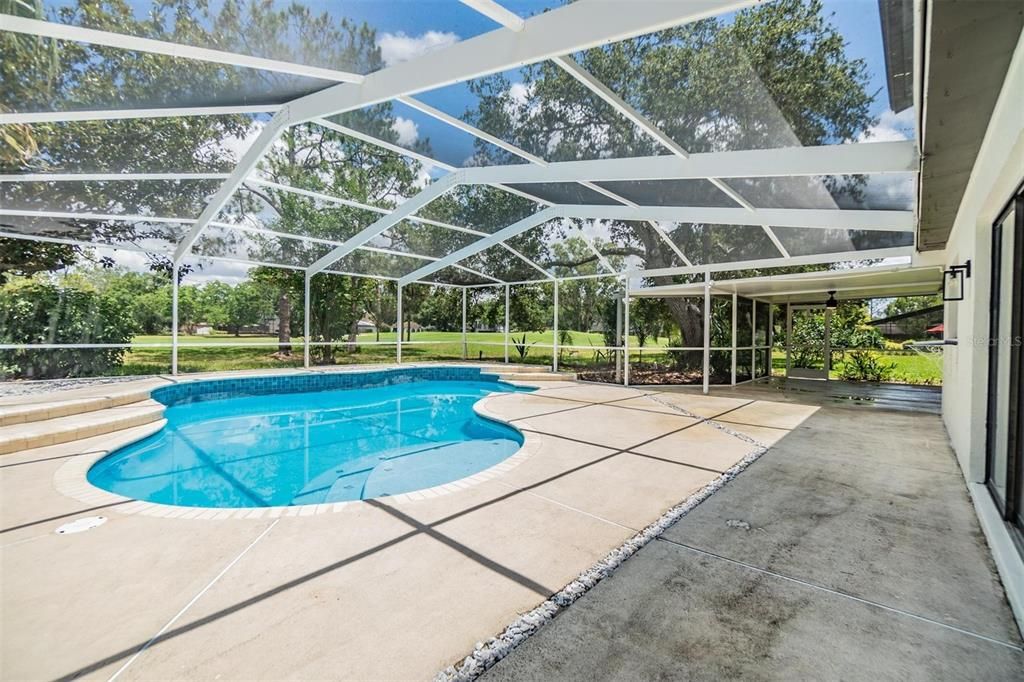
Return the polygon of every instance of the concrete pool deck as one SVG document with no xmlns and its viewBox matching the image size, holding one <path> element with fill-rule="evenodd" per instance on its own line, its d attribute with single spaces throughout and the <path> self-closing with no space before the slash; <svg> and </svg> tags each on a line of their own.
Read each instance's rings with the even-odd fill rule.
<svg viewBox="0 0 1024 682">
<path fill-rule="evenodd" d="M 435 497 L 373 500 L 347 505 L 336 513 L 254 518 L 171 518 L 124 512 L 135 503 L 91 504 L 59 493 L 53 479 L 70 460 L 91 458 L 143 433 L 149 426 L 0 456 L 0 678 L 178 679 L 425 679 L 454 663 L 568 583 L 672 507 L 697 492 L 763 445 L 783 444 L 822 412 L 815 404 L 550 381 L 533 393 L 493 395 L 480 406 L 486 414 L 511 422 L 525 433 L 531 452 L 519 464 L 471 486 Z M 956 579 L 991 582 L 989 593 L 998 594 L 998 583 L 975 539 L 972 569 Z M 53 531 L 63 523 L 94 515 L 107 517 L 105 524 L 86 532 L 60 536 Z M 517 661 L 585 601 L 580 601 L 506 660 Z M 749 469 L 683 520 L 687 520 L 755 474 Z M 651 551 L 642 550 L 619 570 L 645 563 Z M 786 465 L 813 470 L 820 462 L 807 458 Z M 1005 612 L 992 633 L 1005 638 Z M 775 496 L 764 502 L 785 511 L 785 500 Z M 842 410 L 827 421 L 841 429 Z M 971 534 L 969 522 L 950 531 Z M 927 447 L 946 447 L 937 436 Z M 730 530 L 709 528 L 710 537 Z"/>
<path fill-rule="evenodd" d="M 475 644 L 499 632 L 520 613 L 534 607 L 664 512 L 707 484 L 754 449 L 751 444 L 648 398 L 649 391 L 552 381 L 533 393 L 496 395 L 485 400 L 486 412 L 522 428 L 534 450 L 521 464 L 475 485 L 433 498 L 370 501 L 348 505 L 338 513 L 272 518 L 170 518 L 131 513 L 134 502 L 91 504 L 60 494 L 53 479 L 69 460 L 91 458 L 147 431 L 151 425 L 0 457 L 2 673 L 3 679 L 108 678 L 120 670 L 124 679 L 190 678 L 427 678 L 471 652 Z M 96 514 L 108 518 L 105 524 L 86 532 L 59 536 L 54 529 L 67 522 Z M 792 423 L 808 413 L 808 408 L 780 405 L 773 418 Z M 750 400 L 734 399 L 709 405 L 713 413 L 742 409 Z"/>
</svg>

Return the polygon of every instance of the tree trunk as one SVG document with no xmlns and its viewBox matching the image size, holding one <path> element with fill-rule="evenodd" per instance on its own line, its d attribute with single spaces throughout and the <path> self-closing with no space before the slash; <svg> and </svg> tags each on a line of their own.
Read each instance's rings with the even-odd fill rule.
<svg viewBox="0 0 1024 682">
<path fill-rule="evenodd" d="M 670 313 L 680 328 L 683 345 L 689 347 L 703 347 L 703 311 L 689 299 L 675 298 L 666 298 L 666 304 Z"/>
<path fill-rule="evenodd" d="M 279 327 L 278 331 L 279 353 L 285 356 L 291 356 L 292 352 L 292 346 L 290 341 L 291 335 L 291 303 L 287 293 L 282 292 L 278 300 L 278 317 Z"/>
</svg>

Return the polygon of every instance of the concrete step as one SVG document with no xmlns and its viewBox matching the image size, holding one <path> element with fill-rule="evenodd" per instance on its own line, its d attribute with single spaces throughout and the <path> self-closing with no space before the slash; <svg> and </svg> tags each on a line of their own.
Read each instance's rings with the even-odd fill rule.
<svg viewBox="0 0 1024 682">
<path fill-rule="evenodd" d="M 510 381 L 532 382 L 537 381 L 573 381 L 577 379 L 575 373 L 535 372 L 500 372 L 499 377 L 501 380 Z"/>
<path fill-rule="evenodd" d="M 110 406 L 105 409 L 96 408 L 67 415 L 18 423 L 0 427 L 0 455 L 40 447 L 58 444 L 100 435 L 157 421 L 163 418 L 164 405 L 148 398 L 126 404 Z"/>
<path fill-rule="evenodd" d="M 97 391 L 96 395 L 59 400 L 57 392 L 51 399 L 31 401 L 15 405 L 10 404 L 0 405 L 0 428 L 26 423 L 37 422 L 127 405 L 147 399 L 152 389 L 148 386 L 142 388 L 115 390 L 106 390 L 101 393 Z"/>
</svg>

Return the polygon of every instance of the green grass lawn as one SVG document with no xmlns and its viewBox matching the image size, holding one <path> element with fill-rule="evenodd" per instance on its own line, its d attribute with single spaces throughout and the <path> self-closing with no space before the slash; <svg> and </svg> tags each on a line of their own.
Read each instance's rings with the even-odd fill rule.
<svg viewBox="0 0 1024 682">
<path fill-rule="evenodd" d="M 209 336 L 181 336 L 179 342 L 179 372 L 192 372 L 293 367 L 302 366 L 302 338 L 294 338 L 291 358 L 277 355 L 277 336 L 232 336 L 223 333 Z M 323 360 L 324 349 L 314 348 L 313 361 L 320 364 L 358 364 L 394 362 L 396 357 L 396 333 L 360 334 L 354 350 L 342 341 L 334 346 L 333 362 Z M 411 342 L 403 342 L 403 359 L 407 361 L 452 361 L 464 359 L 462 337 L 459 332 L 413 332 Z M 883 361 L 894 365 L 887 380 L 901 383 L 941 385 L 942 380 L 941 357 L 878 352 Z M 571 348 L 560 348 L 560 367 L 582 369 L 609 365 L 611 361 L 607 351 L 598 350 L 604 343 L 601 333 L 572 332 Z M 171 348 L 136 348 L 127 352 L 118 373 L 127 375 L 165 373 L 170 370 Z M 510 362 L 551 365 L 553 334 L 549 332 L 526 332 L 525 356 L 519 352 L 523 333 L 513 333 L 509 353 Z M 465 358 L 474 361 L 502 361 L 504 357 L 504 335 L 500 332 L 469 332 L 466 339 Z M 667 339 L 649 340 L 642 349 L 632 338 L 631 365 L 668 364 L 670 360 L 668 354 L 660 349 L 667 345 Z M 785 352 L 776 350 L 773 354 L 773 372 L 777 375 L 785 375 Z M 171 343 L 170 335 L 135 336 L 134 343 Z M 832 369 L 831 378 L 841 379 L 843 364 L 840 359 Z M 225 343 L 265 344 L 246 347 L 216 346 Z"/>
<path fill-rule="evenodd" d="M 179 372 L 217 371 L 302 366 L 302 338 L 293 337 L 292 357 L 278 356 L 277 336 L 268 336 L 215 334 L 208 336 L 180 335 L 179 340 Z M 409 361 L 460 360 L 464 357 L 462 335 L 458 332 L 413 332 L 411 341 L 403 342 L 403 359 Z M 334 346 L 334 364 L 357 364 L 393 362 L 396 357 L 396 332 L 359 334 L 355 350 L 343 341 Z M 522 344 L 523 333 L 512 332 L 509 351 L 509 361 L 549 365 L 552 361 L 553 332 L 526 332 L 526 344 Z M 162 373 L 170 370 L 171 348 L 134 347 L 127 353 L 119 373 L 127 375 Z M 471 360 L 500 361 L 504 359 L 504 334 L 500 332 L 469 332 L 466 337 L 466 358 Z M 602 346 L 604 342 L 601 333 L 572 332 L 571 346 L 582 347 L 577 349 L 563 349 L 561 353 L 562 363 L 568 366 L 601 362 L 604 353 L 589 348 Z M 171 344 L 171 335 L 136 336 L 132 342 L 140 344 L 152 343 Z M 313 348 L 314 363 L 325 349 Z M 247 343 L 255 345 L 243 347 L 220 345 L 230 343 Z M 518 345 L 523 347 L 526 356 L 521 354 Z"/>
<path fill-rule="evenodd" d="M 923 355 L 915 353 L 909 354 L 881 351 L 870 351 L 882 362 L 893 366 L 885 380 L 889 382 L 913 384 L 942 385 L 942 360 L 941 355 Z M 784 376 L 786 368 L 786 357 L 784 351 L 774 350 L 772 359 L 773 373 L 777 376 Z M 830 372 L 830 379 L 841 379 L 844 364 L 841 359 L 835 362 Z"/>
</svg>

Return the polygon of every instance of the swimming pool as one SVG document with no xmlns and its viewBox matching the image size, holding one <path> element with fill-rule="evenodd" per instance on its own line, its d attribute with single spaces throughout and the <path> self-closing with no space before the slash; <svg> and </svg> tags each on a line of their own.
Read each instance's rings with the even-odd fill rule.
<svg viewBox="0 0 1024 682">
<path fill-rule="evenodd" d="M 154 391 L 153 398 L 167 405 L 165 428 L 98 461 L 86 474 L 91 484 L 126 497 L 179 506 L 235 508 L 321 504 L 401 494 L 464 478 L 501 462 L 519 449 L 524 439 L 514 428 L 476 416 L 472 405 L 491 393 L 521 390 L 471 368 L 432 372 L 421 369 L 246 379 L 189 383 Z"/>
</svg>

